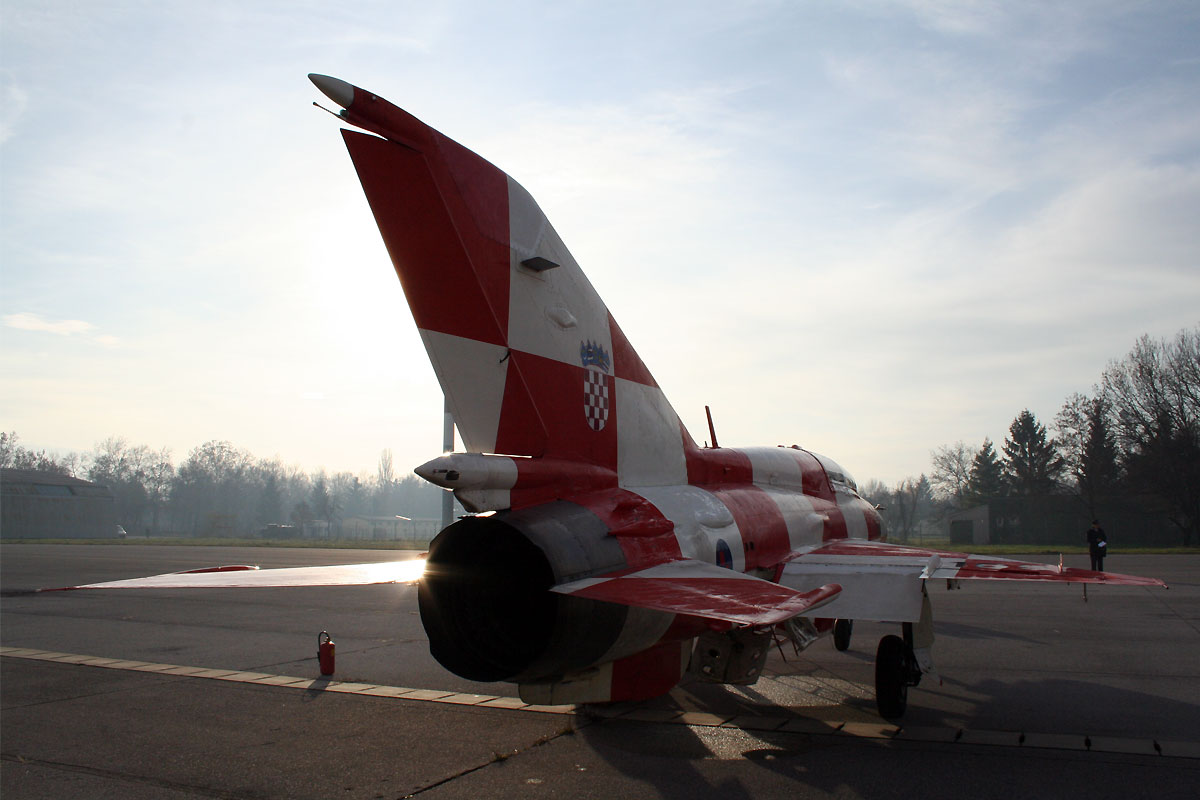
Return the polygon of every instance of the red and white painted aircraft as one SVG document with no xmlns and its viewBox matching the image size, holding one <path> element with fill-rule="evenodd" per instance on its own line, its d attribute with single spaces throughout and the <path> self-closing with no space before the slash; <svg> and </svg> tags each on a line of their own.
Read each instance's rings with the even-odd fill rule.
<svg viewBox="0 0 1200 800">
<path fill-rule="evenodd" d="M 470 514 L 447 527 L 432 543 L 419 590 L 420 611 L 434 657 L 451 672 L 476 681 L 514 681 L 529 703 L 578 703 L 644 699 L 667 692 L 689 671 L 700 680 L 747 685 L 757 680 L 777 630 L 801 647 L 832 631 L 838 649 L 848 647 L 851 619 L 900 622 L 902 636 L 884 636 L 876 654 L 878 710 L 889 718 L 904 713 L 907 688 L 931 670 L 932 616 L 926 585 L 929 580 L 1023 580 L 1162 586 L 1158 580 L 887 544 L 878 510 L 860 497 L 852 477 L 832 460 L 797 447 L 699 448 L 532 196 L 502 170 L 378 96 L 330 76 L 309 75 L 314 84 L 342 109 L 337 116 L 366 133 L 343 129 L 342 134 L 467 451 L 443 455 L 415 469 L 420 476 L 453 492 Z M 282 570 L 209 572 L 100 584 L 93 587 L 305 585 L 390 582 L 397 579 L 386 564 Z"/>
</svg>

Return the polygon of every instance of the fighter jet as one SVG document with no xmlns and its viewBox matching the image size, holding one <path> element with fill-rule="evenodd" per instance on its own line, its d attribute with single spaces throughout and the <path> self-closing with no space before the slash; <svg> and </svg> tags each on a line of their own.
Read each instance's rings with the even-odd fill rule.
<svg viewBox="0 0 1200 800">
<path fill-rule="evenodd" d="M 1008 580 L 1163 586 L 1159 580 L 888 544 L 880 514 L 837 461 L 798 447 L 719 448 L 710 420 L 711 446 L 699 447 L 534 198 L 506 172 L 377 95 L 335 78 L 312 74 L 312 83 L 338 106 L 344 140 L 467 452 L 444 454 L 416 468 L 417 474 L 454 494 L 470 513 L 442 530 L 432 543 L 418 589 L 420 613 L 434 657 L 451 672 L 471 680 L 515 682 L 527 703 L 589 703 L 647 699 L 667 692 L 689 673 L 698 680 L 734 684 L 755 683 L 777 636 L 786 636 L 800 649 L 831 633 L 839 650 L 848 647 L 853 619 L 892 622 L 900 627 L 877 644 L 875 679 L 878 708 L 883 717 L 897 718 L 906 710 L 907 690 L 932 671 L 933 617 L 928 587 L 931 581 Z M 96 584 L 87 588 L 356 584 L 399 581 L 385 564 L 279 570 L 209 572 Z"/>
</svg>

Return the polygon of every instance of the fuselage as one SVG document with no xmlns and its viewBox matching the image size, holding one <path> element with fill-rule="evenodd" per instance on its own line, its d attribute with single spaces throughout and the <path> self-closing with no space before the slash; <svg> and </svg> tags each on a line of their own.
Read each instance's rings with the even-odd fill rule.
<svg viewBox="0 0 1200 800">
<path fill-rule="evenodd" d="M 688 483 L 621 486 L 615 473 L 599 467 L 566 460 L 465 453 L 446 454 L 416 469 L 421 476 L 453 491 L 466 508 L 475 512 L 514 510 L 561 499 L 584 507 L 601 519 L 622 547 L 629 567 L 685 557 L 777 580 L 777 571 L 792 553 L 836 539 L 882 539 L 882 519 L 874 507 L 859 496 L 853 479 L 833 460 L 796 447 L 720 448 L 689 447 L 685 451 Z"/>
</svg>

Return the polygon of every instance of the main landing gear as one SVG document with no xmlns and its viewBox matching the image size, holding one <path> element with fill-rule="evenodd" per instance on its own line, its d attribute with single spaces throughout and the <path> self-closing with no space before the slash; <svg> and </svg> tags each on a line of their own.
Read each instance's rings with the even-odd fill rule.
<svg viewBox="0 0 1200 800">
<path fill-rule="evenodd" d="M 902 717 L 906 709 L 908 687 L 920 685 L 922 670 L 913 652 L 913 623 L 903 623 L 903 638 L 893 635 L 883 636 L 878 645 L 875 664 L 875 683 L 877 707 L 881 717 L 892 719 Z"/>
<path fill-rule="evenodd" d="M 853 626 L 853 620 L 839 618 L 835 620 L 833 631 L 833 642 L 836 650 L 840 652 L 845 651 L 849 648 L 850 644 Z"/>
</svg>

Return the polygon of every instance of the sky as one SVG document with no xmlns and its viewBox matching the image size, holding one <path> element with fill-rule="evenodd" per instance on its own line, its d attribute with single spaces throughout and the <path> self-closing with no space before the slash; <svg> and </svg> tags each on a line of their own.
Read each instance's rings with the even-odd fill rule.
<svg viewBox="0 0 1200 800">
<path fill-rule="evenodd" d="M 643 2 L 229 2 L 5 0 L 0 9 L 0 423 L 28 448 L 87 452 L 109 436 L 172 451 L 177 463 L 212 438 L 307 469 L 372 473 L 385 447 L 401 473 L 441 452 L 441 394 L 337 129 L 307 72 L 330 74 L 381 95 L 505 169 L 534 195 L 697 440 L 708 439 L 703 405 L 711 405 L 722 446 L 796 444 L 836 459 L 860 480 L 894 482 L 929 470 L 930 449 L 955 442 L 1003 441 L 1013 417 L 1027 407 L 1048 425 L 1071 393 L 1090 392 L 1110 360 L 1123 357 L 1142 334 L 1164 339 L 1200 323 L 1200 7 L 1192 2 Z"/>
</svg>

